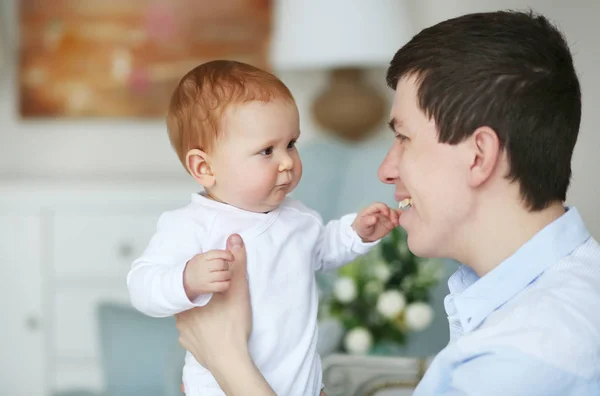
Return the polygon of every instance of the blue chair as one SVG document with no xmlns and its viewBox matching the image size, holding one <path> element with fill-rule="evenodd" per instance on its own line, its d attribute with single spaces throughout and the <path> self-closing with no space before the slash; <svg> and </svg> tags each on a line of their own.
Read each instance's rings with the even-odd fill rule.
<svg viewBox="0 0 600 396">
<path fill-rule="evenodd" d="M 106 391 L 110 396 L 133 395 L 155 396 L 180 395 L 181 374 L 184 361 L 185 351 L 178 345 L 178 335 L 173 318 L 152 318 L 142 314 L 131 307 L 110 303 L 102 303 L 98 308 L 98 313 L 102 366 L 105 378 Z"/>
<path fill-rule="evenodd" d="M 129 306 L 106 302 L 99 305 L 97 311 L 102 372 L 106 386 L 105 391 L 101 394 L 83 390 L 78 390 L 56 393 L 56 396 L 181 396 L 180 388 L 185 352 L 178 344 L 178 334 L 173 317 L 160 319 L 148 317 Z"/>
</svg>

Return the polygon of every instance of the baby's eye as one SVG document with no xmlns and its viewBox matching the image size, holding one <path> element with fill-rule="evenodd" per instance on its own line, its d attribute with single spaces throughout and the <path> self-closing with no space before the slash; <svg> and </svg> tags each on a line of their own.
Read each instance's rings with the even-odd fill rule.
<svg viewBox="0 0 600 396">
<path fill-rule="evenodd" d="M 259 154 L 267 156 L 269 156 L 273 154 L 273 147 L 271 146 L 259 152 Z"/>
<path fill-rule="evenodd" d="M 290 149 L 294 148 L 296 145 L 297 140 L 293 139 L 295 140 L 291 140 L 288 145 L 287 148 Z"/>
</svg>

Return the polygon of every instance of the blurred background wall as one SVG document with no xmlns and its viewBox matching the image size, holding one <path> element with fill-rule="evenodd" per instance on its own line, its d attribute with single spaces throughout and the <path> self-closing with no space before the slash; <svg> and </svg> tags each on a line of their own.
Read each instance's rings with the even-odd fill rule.
<svg viewBox="0 0 600 396">
<path fill-rule="evenodd" d="M 134 178 L 153 179 L 168 178 L 182 180 L 186 178 L 169 146 L 163 120 L 147 120 L 21 122 L 16 113 L 16 58 L 10 50 L 6 56 L 7 65 L 0 74 L 0 115 L 3 119 L 0 134 L 0 173 L 5 180 L 45 178 L 54 179 Z M 594 204 L 597 200 L 596 175 L 599 160 L 595 153 L 600 146 L 600 135 L 594 129 L 600 122 L 600 114 L 593 110 L 600 105 L 600 76 L 595 69 L 600 57 L 600 53 L 596 41 L 599 32 L 594 20 L 600 5 L 592 0 L 580 0 L 573 2 L 533 0 L 528 1 L 512 0 L 458 0 L 450 1 L 424 0 L 409 2 L 415 30 L 444 19 L 464 13 L 503 8 L 523 9 L 529 7 L 552 18 L 565 33 L 572 48 L 583 89 L 583 115 L 581 131 L 573 162 L 573 182 L 568 199 L 570 204 L 577 205 L 588 222 L 593 235 L 600 238 L 600 212 L 595 210 Z M 301 110 L 303 135 L 301 146 L 319 137 L 322 131 L 314 122 L 308 110 L 311 102 L 326 80 L 326 70 L 299 72 L 282 72 L 278 73 L 294 94 Z M 0 4 L 3 17 L 3 31 L 7 32 L 9 40 L 15 40 L 17 33 L 17 0 L 6 0 Z M 369 80 L 390 98 L 383 79 L 385 67 L 369 69 Z M 332 17 L 331 24 L 344 23 Z M 383 34 L 380 40 L 387 40 Z"/>
<path fill-rule="evenodd" d="M 7 213 L 3 218 L 0 292 L 6 313 L 0 333 L 0 354 L 10 357 L 1 363 L 0 394 L 31 395 L 78 389 L 100 392 L 106 385 L 106 367 L 98 359 L 99 349 L 87 350 L 88 338 L 77 338 L 78 322 L 87 321 L 81 329 L 98 343 L 95 304 L 104 301 L 123 300 L 126 265 L 148 237 L 159 211 L 183 203 L 194 188 L 170 147 L 163 119 L 54 119 L 21 120 L 18 114 L 17 66 L 18 0 L 5 0 L 0 3 L 0 40 L 5 48 L 0 69 L 0 187 L 3 199 L 0 209 Z M 498 9 L 531 7 L 553 19 L 564 32 L 572 48 L 583 91 L 583 121 L 573 161 L 573 181 L 567 204 L 578 206 L 593 236 L 600 239 L 600 213 L 595 206 L 599 200 L 600 136 L 596 128 L 600 121 L 600 75 L 597 70 L 600 59 L 600 48 L 597 43 L 600 31 L 596 18 L 600 13 L 600 3 L 593 0 L 562 1 L 556 0 L 409 0 L 406 17 L 413 33 L 438 21 L 465 13 Z M 330 71 L 324 66 L 296 70 L 282 69 L 275 71 L 295 95 L 301 114 L 302 136 L 299 147 L 305 165 L 305 176 L 295 195 L 330 219 L 357 209 L 374 200 L 392 203 L 392 188 L 377 182 L 376 170 L 392 140 L 383 118 L 369 138 L 357 144 L 337 140 L 315 121 L 311 109 L 312 103 L 328 84 Z M 405 351 L 408 355 L 431 355 L 444 346 L 448 332 L 441 302 L 447 287 L 442 283 L 434 292 L 436 317 L 432 328 L 414 337 Z M 125 229 L 135 230 L 142 225 L 149 229 L 125 243 L 114 239 L 121 267 L 112 272 L 101 268 L 103 261 L 85 273 L 85 263 L 98 254 L 107 260 L 113 256 L 101 252 L 114 248 L 108 242 L 114 233 L 112 229 L 102 230 L 106 218 Z M 382 96 L 388 112 L 392 92 L 384 85 L 385 61 L 363 66 L 366 81 Z M 82 252 L 66 244 L 79 233 L 88 232 L 81 223 L 97 227 L 96 244 L 79 243 Z M 146 204 L 156 212 L 142 213 L 142 219 L 127 220 L 127 214 L 137 212 L 135 201 L 140 194 L 153 195 Z M 350 22 L 338 14 L 327 15 L 332 31 Z M 382 46 L 394 47 L 397 39 L 381 33 Z M 90 217 L 85 201 L 97 209 L 97 216 Z M 72 263 L 61 270 L 60 257 L 67 257 Z M 106 314 L 121 324 L 119 311 Z M 68 305 L 71 316 L 63 318 L 61 308 Z M 323 10 L 305 1 L 315 15 Z M 456 263 L 449 263 L 445 277 L 455 268 Z M 154 366 L 143 368 L 148 372 L 161 369 Z M 367 2 L 373 8 L 385 3 Z M 320 44 L 307 36 L 311 46 Z M 83 270 L 76 270 L 81 261 Z"/>
</svg>

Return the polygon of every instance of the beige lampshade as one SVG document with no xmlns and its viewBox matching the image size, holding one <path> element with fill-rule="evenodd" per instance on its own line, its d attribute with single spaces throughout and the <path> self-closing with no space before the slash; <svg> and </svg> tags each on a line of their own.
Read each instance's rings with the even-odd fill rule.
<svg viewBox="0 0 600 396">
<path fill-rule="evenodd" d="M 382 95 L 362 78 L 364 68 L 387 66 L 396 51 L 412 37 L 413 31 L 407 0 L 275 0 L 274 15 L 274 32 L 271 45 L 271 63 L 275 71 L 300 71 L 312 69 L 328 70 L 330 78 L 329 83 L 316 97 L 311 109 L 313 117 L 324 132 L 347 141 L 358 142 L 373 134 L 385 115 L 387 105 Z"/>
<path fill-rule="evenodd" d="M 407 0 L 275 0 L 274 15 L 274 31 L 271 48 L 271 62 L 275 70 L 329 69 L 340 67 L 370 67 L 387 65 L 396 51 L 412 37 L 413 31 Z"/>
</svg>

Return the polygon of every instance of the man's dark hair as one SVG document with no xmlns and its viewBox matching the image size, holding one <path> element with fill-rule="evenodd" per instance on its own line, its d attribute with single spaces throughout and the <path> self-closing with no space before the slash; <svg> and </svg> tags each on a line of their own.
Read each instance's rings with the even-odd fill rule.
<svg viewBox="0 0 600 396">
<path fill-rule="evenodd" d="M 438 141 L 455 145 L 470 136 L 478 127 L 487 126 L 494 130 L 507 154 L 510 168 L 508 178 L 519 183 L 521 195 L 530 210 L 538 211 L 557 201 L 565 201 L 571 175 L 571 160 L 580 125 L 581 113 L 581 93 L 570 50 L 561 32 L 544 17 L 530 12 L 501 11 L 497 12 L 471 14 L 447 20 L 421 31 L 396 53 L 387 72 L 387 84 L 394 90 L 402 77 L 415 76 L 418 84 L 418 102 L 422 111 L 436 122 L 438 130 Z"/>
</svg>

